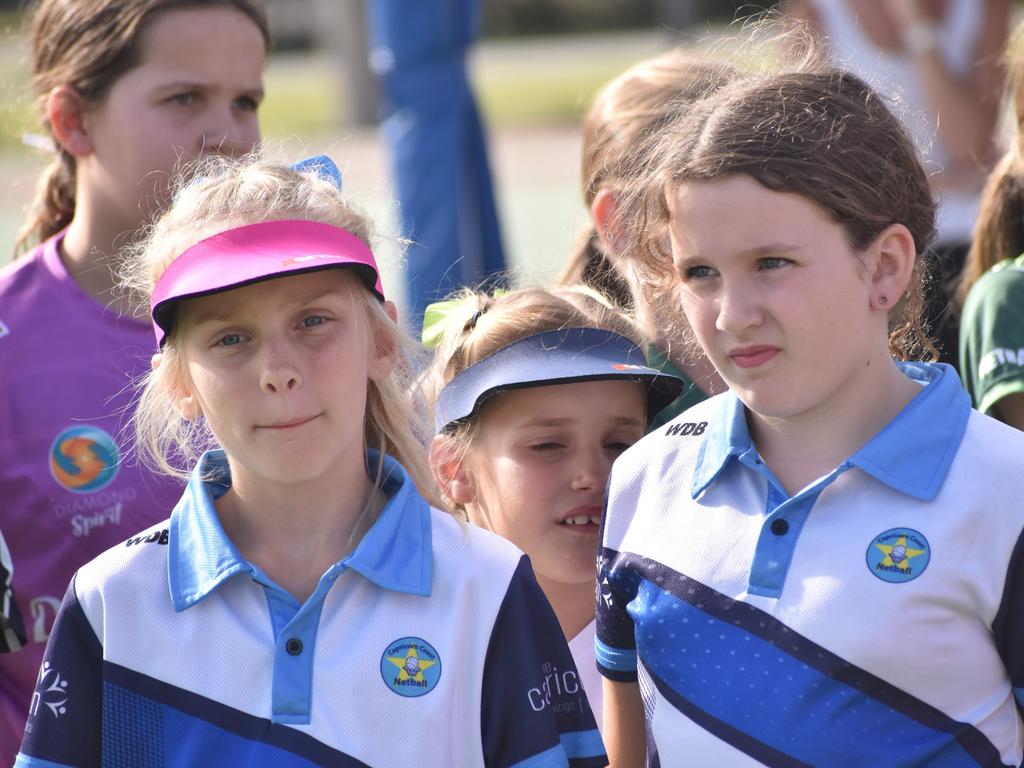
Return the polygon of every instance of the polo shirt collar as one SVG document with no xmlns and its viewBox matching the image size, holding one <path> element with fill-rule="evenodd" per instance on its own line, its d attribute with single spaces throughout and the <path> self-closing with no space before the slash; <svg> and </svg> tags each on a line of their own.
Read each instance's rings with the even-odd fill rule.
<svg viewBox="0 0 1024 768">
<path fill-rule="evenodd" d="M 856 466 L 893 489 L 924 501 L 933 499 L 939 492 L 962 440 L 970 413 L 970 401 L 956 373 L 948 364 L 896 363 L 905 375 L 924 386 L 892 421 L 843 464 L 843 469 Z M 693 499 L 698 496 L 719 477 L 731 460 L 756 452 L 747 427 L 745 406 L 732 392 L 726 392 L 721 408 L 712 416 L 708 435 L 698 456 L 691 488 Z"/>
<path fill-rule="evenodd" d="M 257 569 L 245 560 L 223 530 L 213 503 L 230 488 L 231 480 L 227 457 L 221 449 L 203 453 L 191 477 L 183 496 L 171 514 L 168 542 L 170 592 L 175 609 L 182 611 L 198 603 L 230 578 L 242 573 L 256 576 Z M 432 550 L 430 509 L 401 465 L 391 457 L 368 448 L 367 464 L 374 468 L 382 461 L 382 488 L 388 499 L 379 516 L 352 553 L 336 563 L 331 570 L 351 568 L 382 588 L 422 596 L 430 595 L 432 578 Z"/>
</svg>

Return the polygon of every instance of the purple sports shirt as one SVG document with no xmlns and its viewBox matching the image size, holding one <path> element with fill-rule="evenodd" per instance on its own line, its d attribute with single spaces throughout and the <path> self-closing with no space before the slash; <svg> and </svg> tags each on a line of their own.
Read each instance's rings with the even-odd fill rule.
<svg viewBox="0 0 1024 768">
<path fill-rule="evenodd" d="M 21 651 L 0 655 L 0 765 L 11 765 L 17 752 L 47 637 L 69 580 L 77 568 L 130 535 L 166 517 L 182 493 L 180 483 L 155 476 L 136 464 L 130 452 L 130 404 L 134 395 L 133 378 L 146 371 L 155 346 L 150 324 L 118 316 L 82 291 L 64 268 L 57 250 L 60 234 L 0 271 L 0 528 L 7 540 L 14 569 L 14 593 L 26 625 L 28 644 Z"/>
</svg>

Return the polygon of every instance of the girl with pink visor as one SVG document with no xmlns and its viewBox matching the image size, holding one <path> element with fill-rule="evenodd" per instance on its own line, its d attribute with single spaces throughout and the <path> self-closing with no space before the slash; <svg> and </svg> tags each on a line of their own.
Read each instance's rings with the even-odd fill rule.
<svg viewBox="0 0 1024 768">
<path fill-rule="evenodd" d="M 18 765 L 117 763 L 170 765 L 381 766 L 600 766 L 606 762 L 593 717 L 561 686 L 561 676 L 576 672 L 556 620 L 523 554 L 503 539 L 459 522 L 435 499 L 422 440 L 428 433 L 411 401 L 409 344 L 398 327 L 394 305 L 386 300 L 372 250 L 372 224 L 348 204 L 334 163 L 320 157 L 291 168 L 251 159 L 202 163 L 128 263 L 124 282 L 149 297 L 159 350 L 141 394 L 135 420 L 139 453 L 168 473 L 188 475 L 186 491 L 169 518 L 79 568 L 68 590 L 46 652 Z"/>
</svg>

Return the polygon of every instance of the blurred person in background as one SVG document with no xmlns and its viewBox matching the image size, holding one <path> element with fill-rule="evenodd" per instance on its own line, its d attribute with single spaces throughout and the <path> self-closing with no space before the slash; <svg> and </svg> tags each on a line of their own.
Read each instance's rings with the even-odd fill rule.
<svg viewBox="0 0 1024 768">
<path fill-rule="evenodd" d="M 28 645 L 16 653 L 0 656 L 0 764 L 11 765 L 17 752 L 46 642 L 67 584 L 77 567 L 168 514 L 180 495 L 180 485 L 157 477 L 130 459 L 122 431 L 130 420 L 133 378 L 148 370 L 155 347 L 149 323 L 133 315 L 130 299 L 115 292 L 112 258 L 167 203 L 169 178 L 177 163 L 207 153 L 239 153 L 253 149 L 259 138 L 257 111 L 263 96 L 262 77 L 270 39 L 263 9 L 250 0 L 41 0 L 31 8 L 32 83 L 44 127 L 55 145 L 55 157 L 43 173 L 17 248 L 29 250 L 0 271 L 0 522 L 16 575 L 13 588 L 28 635 Z"/>
<path fill-rule="evenodd" d="M 955 283 L 964 262 L 979 209 L 980 191 L 995 154 L 995 135 L 1003 77 L 1002 59 L 1009 27 L 1011 0 L 788 0 L 784 7 L 789 18 L 806 22 L 821 36 L 833 61 L 870 82 L 882 95 L 893 99 L 922 156 L 939 204 L 936 239 L 926 299 L 926 318 L 942 361 L 958 366 L 958 322 L 951 303 Z"/>
<path fill-rule="evenodd" d="M 421 0 L 417 2 L 374 0 L 368 5 L 372 65 L 382 89 L 383 137 L 390 152 L 398 202 L 401 234 L 410 240 L 406 254 L 407 324 L 416 330 L 428 304 L 466 285 L 489 287 L 504 285 L 506 266 L 493 190 L 485 135 L 466 67 L 466 57 L 478 31 L 481 0 Z"/>
<path fill-rule="evenodd" d="M 582 122 L 582 195 L 591 220 L 558 279 L 560 285 L 583 283 L 601 292 L 620 308 L 634 313 L 648 340 L 648 357 L 652 365 L 684 381 L 683 392 L 660 413 L 653 417 L 648 428 L 657 428 L 705 398 L 724 389 L 724 385 L 701 351 L 686 340 L 685 322 L 670 296 L 661 296 L 642 287 L 622 246 L 627 223 L 618 219 L 620 194 L 627 184 L 643 175 L 649 165 L 651 149 L 668 126 L 685 114 L 690 105 L 730 80 L 736 74 L 730 66 L 708 60 L 677 47 L 659 55 L 636 63 L 600 89 Z"/>
<path fill-rule="evenodd" d="M 1021 121 L 1024 117 L 1022 82 L 1024 62 L 1020 47 L 1024 27 L 1018 27 L 1014 35 L 1008 82 L 1015 135 L 1007 151 L 990 176 L 983 195 L 980 215 L 957 295 L 962 308 L 960 322 L 960 362 L 963 381 L 977 409 L 1019 429 L 1024 429 L 1024 254 L 1024 154 L 1022 150 Z"/>
</svg>

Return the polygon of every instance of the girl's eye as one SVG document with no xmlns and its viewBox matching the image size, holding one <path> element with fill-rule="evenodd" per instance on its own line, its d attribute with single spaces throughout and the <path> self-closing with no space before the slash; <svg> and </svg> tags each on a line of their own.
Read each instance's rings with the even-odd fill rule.
<svg viewBox="0 0 1024 768">
<path fill-rule="evenodd" d="M 561 443 L 550 441 L 549 442 L 535 443 L 530 446 L 531 450 L 541 453 L 550 453 L 560 449 L 564 446 Z"/>
<path fill-rule="evenodd" d="M 633 445 L 635 441 L 629 441 L 623 440 L 621 441 L 614 441 L 606 444 L 606 449 L 611 453 L 618 456 Z"/>
<path fill-rule="evenodd" d="M 759 268 L 763 270 L 773 270 L 781 268 L 793 262 L 789 260 L 781 257 L 766 257 L 761 259 L 758 264 Z"/>
<path fill-rule="evenodd" d="M 323 316 L 314 315 L 303 318 L 302 322 L 302 326 L 308 328 L 316 327 L 324 324 L 328 320 Z"/>
<path fill-rule="evenodd" d="M 259 101 L 252 97 L 241 97 L 235 100 L 234 104 L 235 108 L 243 111 L 254 112 L 258 110 L 259 106 Z"/>
<path fill-rule="evenodd" d="M 194 93 L 188 92 L 186 93 L 180 93 L 169 97 L 168 101 L 178 106 L 189 106 L 195 102 L 196 96 Z"/>
<path fill-rule="evenodd" d="M 230 347 L 240 344 L 242 340 L 242 336 L 239 334 L 226 334 L 219 338 L 216 343 L 217 346 Z"/>
<path fill-rule="evenodd" d="M 714 270 L 706 265 L 696 265 L 683 268 L 682 277 L 686 281 L 693 280 L 706 279 L 715 275 Z"/>
</svg>

